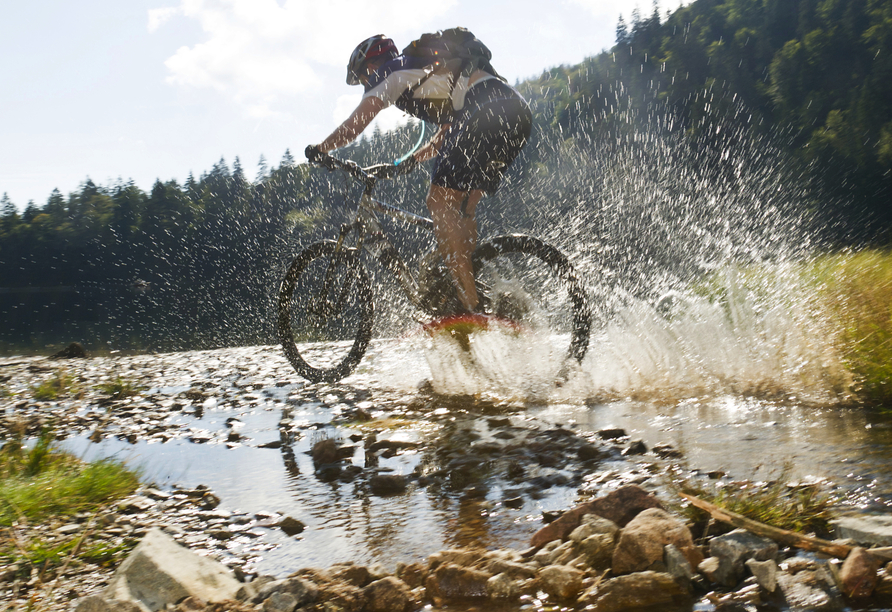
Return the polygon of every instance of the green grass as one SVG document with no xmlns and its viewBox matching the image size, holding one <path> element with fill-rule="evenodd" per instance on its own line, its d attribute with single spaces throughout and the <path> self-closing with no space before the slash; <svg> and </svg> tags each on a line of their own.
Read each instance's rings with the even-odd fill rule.
<svg viewBox="0 0 892 612">
<path fill-rule="evenodd" d="M 82 531 L 66 538 L 50 541 L 23 528 L 28 525 L 48 522 L 82 512 L 95 512 L 104 506 L 133 492 L 139 484 L 139 473 L 112 459 L 103 459 L 87 463 L 53 446 L 53 433 L 46 429 L 31 448 L 25 448 L 21 434 L 6 441 L 0 449 L 0 563 L 18 564 L 20 577 L 27 578 L 34 567 L 43 573 L 49 568 L 69 563 L 72 558 L 101 565 L 117 564 L 137 542 L 128 540 L 113 546 L 100 540 L 94 541 L 86 523 Z"/>
<path fill-rule="evenodd" d="M 40 385 L 31 387 L 32 397 L 36 400 L 45 401 L 49 401 L 57 399 L 61 396 L 75 394 L 79 391 L 79 389 L 74 378 L 63 371 L 60 371 L 52 378 L 43 382 Z"/>
<path fill-rule="evenodd" d="M 135 385 L 127 380 L 118 377 L 110 382 L 100 384 L 96 386 L 98 390 L 107 395 L 114 400 L 122 399 L 135 396 L 145 389 L 145 387 Z"/>
<path fill-rule="evenodd" d="M 840 347 L 847 366 L 855 378 L 855 390 L 859 397 L 867 403 L 892 406 L 892 252 L 885 250 L 867 250 L 852 254 L 830 255 L 816 259 L 811 267 L 810 273 L 826 311 L 838 329 Z"/>
<path fill-rule="evenodd" d="M 52 432 L 43 433 L 32 448 L 26 449 L 19 438 L 7 441 L 0 450 L 0 526 L 10 526 L 14 520 L 23 518 L 30 522 L 41 521 L 53 516 L 68 516 L 79 512 L 92 511 L 104 504 L 132 493 L 139 485 L 139 473 L 114 459 L 102 459 L 87 463 L 54 447 Z"/>
<path fill-rule="evenodd" d="M 787 465 L 780 472 L 777 478 L 769 482 L 746 481 L 722 484 L 708 489 L 689 481 L 684 481 L 674 484 L 675 488 L 692 494 L 723 508 L 764 524 L 796 532 L 826 535 L 831 532 L 830 520 L 834 517 L 831 509 L 839 500 L 833 495 L 827 494 L 816 485 L 788 485 L 791 466 Z M 687 506 L 679 510 L 693 521 L 704 521 L 709 518 L 707 513 L 693 506 Z"/>
<path fill-rule="evenodd" d="M 851 253 L 822 254 L 808 261 L 782 266 L 755 266 L 733 269 L 733 277 L 729 280 L 727 271 L 718 272 L 705 278 L 691 288 L 693 293 L 723 305 L 730 314 L 736 300 L 746 293 L 769 305 L 786 303 L 810 319 L 811 333 L 830 338 L 840 361 L 852 379 L 851 391 L 860 402 L 870 405 L 892 407 L 892 251 L 875 249 Z"/>
</svg>

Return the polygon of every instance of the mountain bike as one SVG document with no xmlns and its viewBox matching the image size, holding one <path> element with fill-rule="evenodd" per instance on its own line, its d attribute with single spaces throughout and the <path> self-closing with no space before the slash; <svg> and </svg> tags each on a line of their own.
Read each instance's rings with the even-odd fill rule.
<svg viewBox="0 0 892 612">
<path fill-rule="evenodd" d="M 374 298 L 370 277 L 360 254 L 364 252 L 393 275 L 410 303 L 426 317 L 448 317 L 462 311 L 453 280 L 435 250 L 421 258 L 420 272 L 414 273 L 385 234 L 377 216 L 381 214 L 433 232 L 433 221 L 372 197 L 378 180 L 394 178 L 401 170 L 396 164 L 382 164 L 366 167 L 325 155 L 321 164 L 330 170 L 341 170 L 364 186 L 351 222 L 341 225 L 337 240 L 325 240 L 307 246 L 290 264 L 281 283 L 277 304 L 277 329 L 284 352 L 299 375 L 312 382 L 334 382 L 350 374 L 362 359 L 371 340 L 374 317 Z M 591 316 L 584 286 L 567 258 L 556 248 L 532 236 L 511 233 L 480 242 L 473 254 L 473 267 L 481 312 L 474 315 L 518 333 L 536 330 L 561 358 L 581 362 L 588 348 Z"/>
</svg>

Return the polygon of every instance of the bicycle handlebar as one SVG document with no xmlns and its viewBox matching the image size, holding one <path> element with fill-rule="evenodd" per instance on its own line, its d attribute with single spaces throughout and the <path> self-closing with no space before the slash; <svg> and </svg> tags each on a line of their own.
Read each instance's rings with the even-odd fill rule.
<svg viewBox="0 0 892 612">
<path fill-rule="evenodd" d="M 372 187 L 377 179 L 391 179 L 397 176 L 410 173 L 418 163 L 411 157 L 399 164 L 393 164 L 385 163 L 372 165 L 364 168 L 351 160 L 342 160 L 316 149 L 312 153 L 312 159 L 310 153 L 310 147 L 307 147 L 307 156 L 310 163 L 324 167 L 330 170 L 343 170 L 359 181 Z"/>
</svg>

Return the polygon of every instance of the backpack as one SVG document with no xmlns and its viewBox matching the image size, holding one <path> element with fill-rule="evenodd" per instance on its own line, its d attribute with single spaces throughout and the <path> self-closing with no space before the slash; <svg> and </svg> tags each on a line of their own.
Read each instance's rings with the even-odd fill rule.
<svg viewBox="0 0 892 612">
<path fill-rule="evenodd" d="M 426 68 L 429 77 L 435 73 L 447 70 L 453 73 L 453 83 L 457 82 L 460 76 L 468 77 L 477 69 L 482 69 L 500 79 L 504 80 L 493 68 L 490 62 L 492 55 L 489 49 L 467 29 L 462 27 L 457 27 L 425 34 L 402 49 L 402 55 L 428 61 Z"/>
</svg>

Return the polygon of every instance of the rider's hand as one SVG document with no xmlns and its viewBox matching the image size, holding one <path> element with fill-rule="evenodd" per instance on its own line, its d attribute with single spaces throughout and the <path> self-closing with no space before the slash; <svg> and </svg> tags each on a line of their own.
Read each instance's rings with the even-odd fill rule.
<svg viewBox="0 0 892 612">
<path fill-rule="evenodd" d="M 326 154 L 320 149 L 319 145 L 308 145 L 305 150 L 305 155 L 307 159 L 310 163 L 315 163 L 317 164 L 322 163 Z"/>
</svg>

